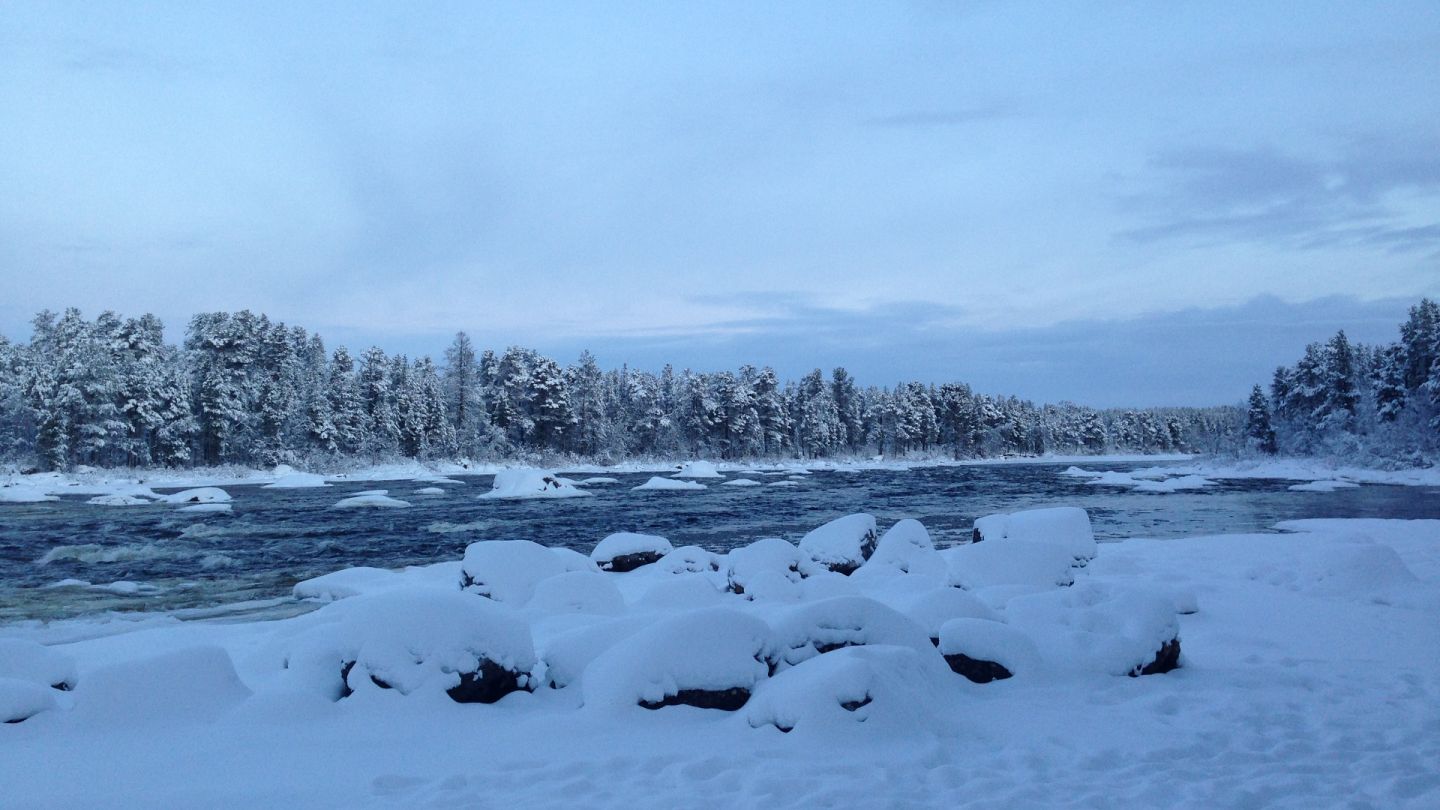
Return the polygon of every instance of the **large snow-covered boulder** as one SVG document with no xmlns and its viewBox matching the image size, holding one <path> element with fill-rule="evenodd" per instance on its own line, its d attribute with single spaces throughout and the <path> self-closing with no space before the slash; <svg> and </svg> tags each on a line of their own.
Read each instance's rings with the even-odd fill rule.
<svg viewBox="0 0 1440 810">
<path fill-rule="evenodd" d="M 1034 642 L 1022 631 L 1000 622 L 978 618 L 957 618 L 946 622 L 939 630 L 938 647 L 952 671 L 975 683 L 988 683 L 1039 669 L 1042 656 Z"/>
<path fill-rule="evenodd" d="M 233 499 L 225 490 L 214 487 L 202 487 L 185 490 L 162 496 L 162 500 L 166 503 L 175 504 L 199 504 L 228 503 Z"/>
<path fill-rule="evenodd" d="M 933 651 L 919 652 L 904 646 L 872 645 L 837 650 L 805 661 L 763 682 L 743 712 L 751 728 L 772 726 L 784 732 L 796 731 L 832 745 L 835 735 L 864 722 L 868 740 L 883 727 L 907 737 L 922 729 L 939 730 L 944 722 L 935 710 L 935 703 L 951 690 L 944 664 Z"/>
<path fill-rule="evenodd" d="M 676 478 L 707 479 L 718 479 L 724 477 L 712 462 L 701 460 L 692 460 L 682 464 L 679 469 L 672 477 Z"/>
<path fill-rule="evenodd" d="M 590 557 L 602 571 L 621 573 L 655 563 L 675 549 L 666 538 L 660 536 L 628 532 L 612 533 L 601 540 L 591 552 Z"/>
<path fill-rule="evenodd" d="M 327 660 L 343 680 L 339 696 L 375 689 L 393 689 L 405 696 L 420 691 L 446 692 L 454 701 L 491 703 L 512 692 L 531 689 L 531 674 L 537 662 L 529 626 L 518 613 L 493 602 L 455 591 L 429 587 L 413 587 L 396 589 L 334 603 L 321 610 L 333 612 L 338 620 L 320 626 L 300 643 L 291 659 L 310 663 Z"/>
<path fill-rule="evenodd" d="M 518 468 L 498 471 L 495 475 L 490 492 L 477 496 L 482 499 L 528 499 L 589 497 L 594 495 L 562 479 L 551 471 L 527 468 Z"/>
<path fill-rule="evenodd" d="M 1015 540 L 1054 545 L 1065 550 L 1077 561 L 1088 561 L 1095 556 L 1097 548 L 1088 514 L 1084 509 L 1073 507 L 1058 507 L 991 515 L 976 519 L 972 533 L 974 543 Z"/>
<path fill-rule="evenodd" d="M 617 615 L 624 612 L 625 605 L 623 597 L 610 578 L 596 572 L 570 571 L 542 580 L 536 584 L 533 595 L 526 605 L 526 612 L 531 615 L 548 616 L 570 614 Z"/>
<path fill-rule="evenodd" d="M 120 662 L 86 671 L 84 680 L 75 691 L 75 707 L 70 716 L 79 726 L 105 726 L 124 729 L 128 732 L 137 727 L 153 725 L 181 725 L 209 721 L 229 712 L 251 696 L 251 691 L 239 677 L 229 653 L 219 646 L 203 645 L 176 649 L 146 658 Z"/>
<path fill-rule="evenodd" d="M 681 705 L 736 711 L 744 705 L 758 684 L 768 676 L 770 666 L 765 657 L 772 646 L 771 629 L 762 620 L 727 608 L 711 608 L 688 612 L 659 621 L 622 640 L 594 660 L 585 671 L 583 682 L 585 706 L 612 710 L 636 705 L 650 709 Z"/>
<path fill-rule="evenodd" d="M 815 564 L 794 545 L 780 538 L 763 538 L 748 545 L 730 550 L 725 557 L 728 588 L 733 593 L 751 596 L 755 586 L 766 580 L 775 578 L 792 583 L 799 583 L 803 578 L 816 570 Z"/>
<path fill-rule="evenodd" d="M 634 491 L 696 491 L 708 489 L 706 485 L 691 480 L 678 480 L 673 478 L 651 477 L 646 483 L 630 488 Z"/>
<path fill-rule="evenodd" d="M 798 605 L 777 616 L 773 622 L 775 646 L 771 659 L 778 668 L 793 666 L 811 658 L 843 647 L 881 644 L 908 647 L 924 654 L 934 655 L 934 646 L 929 637 L 919 625 L 902 614 L 874 600 L 858 596 L 840 596 Z"/>
<path fill-rule="evenodd" d="M 850 574 L 860 567 L 876 549 L 877 533 L 875 517 L 868 514 L 853 514 L 833 520 L 807 533 L 800 541 L 799 548 L 818 565 L 841 574 Z"/>
<path fill-rule="evenodd" d="M 521 607 L 533 597 L 537 583 L 574 569 L 566 557 L 542 545 L 527 540 L 493 540 L 473 543 L 467 546 L 462 563 L 460 588 L 515 607 Z M 587 564 L 589 560 L 577 554 Z"/>
<path fill-rule="evenodd" d="M 915 595 L 899 608 L 902 613 L 920 626 L 938 647 L 942 627 L 951 620 L 965 618 L 1000 622 L 1001 616 L 973 593 L 954 587 L 942 587 L 923 591 Z"/>
<path fill-rule="evenodd" d="M 720 571 L 722 558 L 718 555 L 700 547 L 691 545 L 673 549 L 658 562 L 655 569 L 672 574 L 699 573 L 710 573 Z"/>
<path fill-rule="evenodd" d="M 409 502 L 389 496 L 387 490 L 374 490 L 361 493 L 342 499 L 334 504 L 332 508 L 341 509 L 368 508 L 403 508 L 411 506 Z"/>
<path fill-rule="evenodd" d="M 1069 549 L 1058 545 L 1024 540 L 1007 540 L 1003 542 L 983 542 L 949 548 L 940 552 L 947 562 L 952 583 L 971 590 L 1000 586 L 1022 586 L 1048 588 L 1067 586 L 1074 582 L 1074 557 Z"/>
<path fill-rule="evenodd" d="M 27 679 L 0 676 L 0 723 L 14 724 L 22 722 L 42 712 L 55 708 L 57 703 L 54 690 L 46 686 Z"/>
<path fill-rule="evenodd" d="M 51 648 L 28 640 L 11 638 L 0 638 L 0 678 L 12 678 L 30 681 L 40 685 L 62 691 L 68 691 L 74 688 L 77 682 L 77 671 L 74 661 L 67 655 Z"/>
<path fill-rule="evenodd" d="M 544 666 L 543 682 L 551 688 L 563 688 L 580 683 L 585 671 L 594 660 L 621 641 L 635 634 L 655 621 L 652 616 L 621 616 L 615 618 L 554 634 L 542 643 L 539 654 Z"/>
<path fill-rule="evenodd" d="M 1180 666 L 1179 628 L 1173 601 L 1152 592 L 1093 582 L 1082 582 L 1071 588 L 1015 597 L 1005 607 L 1006 622 L 1034 639 L 1049 664 L 1062 669 L 1133 676 L 1167 672 Z"/>
<path fill-rule="evenodd" d="M 944 559 L 935 548 L 927 529 L 916 519 L 902 519 L 895 524 L 880 537 L 873 552 L 855 575 L 864 579 L 909 574 L 944 579 L 948 574 L 948 567 Z"/>
<path fill-rule="evenodd" d="M 117 507 L 146 505 L 154 503 L 152 500 L 132 494 L 114 493 L 95 496 L 87 500 L 87 504 L 93 505 Z"/>
</svg>

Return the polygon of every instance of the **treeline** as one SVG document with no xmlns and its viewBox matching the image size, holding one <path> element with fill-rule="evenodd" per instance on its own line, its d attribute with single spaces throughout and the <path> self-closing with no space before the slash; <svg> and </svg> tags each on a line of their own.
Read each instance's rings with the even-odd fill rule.
<svg viewBox="0 0 1440 810">
<path fill-rule="evenodd" d="M 1351 343 L 1342 330 L 1326 342 L 1310 344 L 1296 365 L 1277 368 L 1267 393 L 1257 384 L 1248 402 L 1246 436 L 1250 449 L 1259 453 L 1297 455 L 1325 455 L 1357 460 L 1394 460 L 1419 465 L 1429 464 L 1440 450 L 1440 306 L 1426 298 L 1410 310 L 1397 341 L 1382 347 Z"/>
<path fill-rule="evenodd" d="M 1245 420 L 1240 408 L 1101 410 L 1071 404 L 1045 405 L 976 393 L 964 384 L 901 383 L 891 388 L 859 385 L 842 367 L 825 376 L 819 369 L 796 381 L 781 381 L 772 369 L 749 366 L 720 372 L 602 370 L 588 352 L 568 367 L 525 347 L 478 352 L 464 332 L 457 335 L 440 364 L 370 348 L 355 358 L 343 347 L 328 351 L 320 336 L 247 311 L 195 315 L 180 346 L 164 343 L 162 323 L 151 315 L 126 320 L 108 311 L 89 321 L 72 308 L 61 315 L 40 313 L 29 344 L 12 344 L 0 337 L 0 451 L 7 459 L 49 470 L 93 466 L 330 464 L 346 459 L 427 458 L 491 459 L 562 455 L 608 461 L 637 457 L 761 458 L 928 454 L 962 458 L 1013 454 L 1189 451 L 1217 452 L 1236 445 Z"/>
</svg>

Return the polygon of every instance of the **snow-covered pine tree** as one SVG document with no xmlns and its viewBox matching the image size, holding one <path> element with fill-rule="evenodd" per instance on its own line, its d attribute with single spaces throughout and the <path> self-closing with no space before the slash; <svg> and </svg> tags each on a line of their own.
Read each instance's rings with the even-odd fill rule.
<svg viewBox="0 0 1440 810">
<path fill-rule="evenodd" d="M 1257 384 L 1252 389 L 1248 402 L 1246 432 L 1249 445 L 1254 451 L 1272 455 L 1277 452 L 1276 435 L 1271 423 L 1270 411 L 1267 399 L 1261 387 Z"/>
</svg>

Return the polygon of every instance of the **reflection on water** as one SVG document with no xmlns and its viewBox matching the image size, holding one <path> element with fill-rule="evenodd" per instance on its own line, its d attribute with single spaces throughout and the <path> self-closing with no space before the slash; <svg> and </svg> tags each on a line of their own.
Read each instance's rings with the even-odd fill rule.
<svg viewBox="0 0 1440 810">
<path fill-rule="evenodd" d="M 1285 481 L 1227 481 L 1205 490 L 1158 495 L 1099 487 L 1059 474 L 1065 465 L 1026 464 L 927 468 L 906 471 L 816 472 L 791 487 L 711 487 L 702 492 L 630 492 L 651 474 L 617 475 L 619 484 L 591 486 L 594 498 L 532 501 L 476 500 L 489 486 L 490 476 L 467 477 L 440 497 L 412 494 L 427 482 L 353 482 L 320 489 L 278 490 L 232 485 L 233 514 L 185 515 L 168 506 L 106 507 L 87 505 L 84 497 L 34 505 L 0 505 L 0 621 L 73 616 L 105 610 L 175 610 L 255 600 L 271 607 L 296 581 L 348 566 L 394 567 L 459 559 L 466 544 L 483 539 L 525 539 L 587 551 L 607 533 L 624 530 L 664 535 L 677 545 L 694 544 L 720 551 L 769 535 L 796 539 L 811 527 L 847 513 L 871 512 L 884 527 L 906 516 L 922 520 L 940 545 L 966 541 L 975 516 L 1049 505 L 1077 505 L 1088 509 L 1100 540 L 1264 531 L 1280 520 L 1322 517 L 1440 518 L 1440 492 L 1432 488 L 1368 486 L 1329 493 L 1289 492 Z M 335 510 L 330 507 L 344 496 L 378 487 L 414 504 L 408 509 Z M 68 578 L 96 583 L 134 582 L 105 590 L 77 586 L 47 587 Z M 1104 464 L 1103 469 L 1132 469 L 1141 465 Z"/>
</svg>

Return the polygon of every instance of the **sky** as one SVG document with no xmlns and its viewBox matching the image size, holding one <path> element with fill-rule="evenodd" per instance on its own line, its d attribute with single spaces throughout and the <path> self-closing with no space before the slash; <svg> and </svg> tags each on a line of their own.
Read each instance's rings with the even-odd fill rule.
<svg viewBox="0 0 1440 810">
<path fill-rule="evenodd" d="M 1363 341 L 1392 341 L 1409 305 L 1440 290 L 1440 3 L 582 3 L 77 3 L 0 0 L 0 334 L 26 341 L 32 315 L 45 308 L 161 315 L 176 340 L 194 312 L 252 308 L 350 346 L 439 355 L 457 329 L 484 346 L 530 345 L 567 362 L 588 347 L 605 366 L 723 368 L 750 361 L 790 376 L 843 363 L 864 383 L 964 380 L 983 391 L 1107 406 L 1229 403 L 1338 328 Z"/>
</svg>

